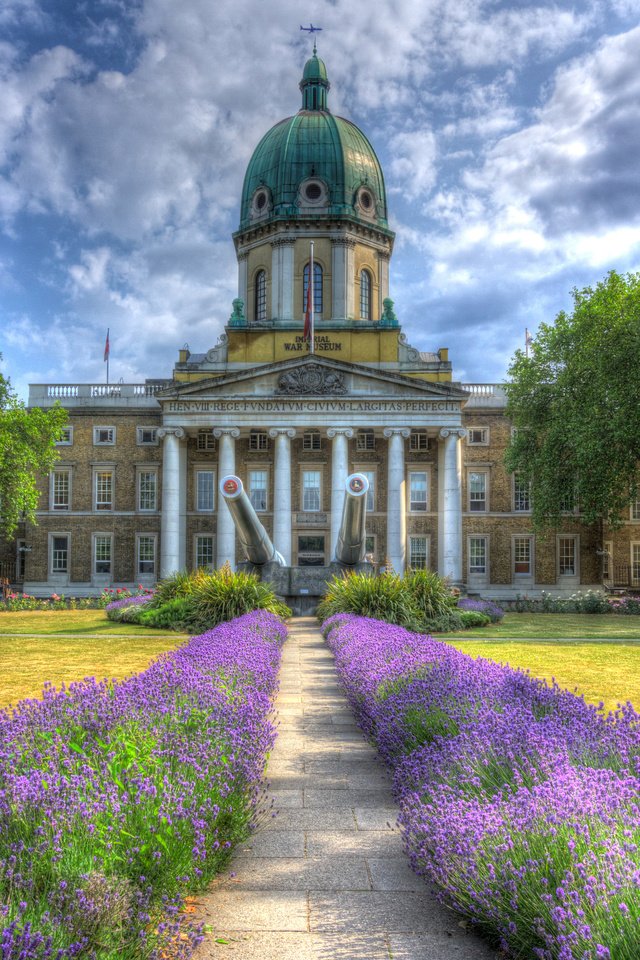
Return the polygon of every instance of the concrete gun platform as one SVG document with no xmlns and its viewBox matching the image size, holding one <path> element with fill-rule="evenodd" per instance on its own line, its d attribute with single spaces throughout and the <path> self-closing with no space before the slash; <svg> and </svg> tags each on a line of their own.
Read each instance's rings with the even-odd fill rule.
<svg viewBox="0 0 640 960">
<path fill-rule="evenodd" d="M 410 870 L 395 823 L 397 814 L 388 773 L 356 725 L 334 669 L 333 659 L 313 617 L 293 619 L 284 648 L 278 699 L 279 734 L 267 770 L 278 814 L 236 850 L 230 872 L 217 879 L 209 892 L 199 897 L 198 918 L 207 924 L 207 937 L 196 953 L 196 960 L 227 957 L 239 960 L 496 960 L 498 954 L 468 930 L 458 916 L 438 903 L 426 884 Z"/>
</svg>

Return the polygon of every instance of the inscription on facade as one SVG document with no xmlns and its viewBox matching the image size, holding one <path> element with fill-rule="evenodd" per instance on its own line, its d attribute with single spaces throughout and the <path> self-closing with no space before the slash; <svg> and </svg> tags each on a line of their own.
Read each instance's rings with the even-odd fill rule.
<svg viewBox="0 0 640 960">
<path fill-rule="evenodd" d="M 342 343 L 330 340 L 327 335 L 314 335 L 314 348 L 315 352 L 337 352 L 342 351 Z M 285 341 L 283 344 L 284 350 L 290 352 L 304 352 L 308 350 L 308 341 L 302 336 L 296 336 L 293 341 Z"/>
<path fill-rule="evenodd" d="M 424 413 L 451 413 L 460 411 L 460 402 L 448 400 L 334 399 L 302 400 L 266 399 L 200 400 L 170 401 L 164 409 L 169 413 L 210 413 L 214 412 L 229 413 L 233 412 L 240 413 L 306 413 L 385 413 L 389 412 Z"/>
</svg>

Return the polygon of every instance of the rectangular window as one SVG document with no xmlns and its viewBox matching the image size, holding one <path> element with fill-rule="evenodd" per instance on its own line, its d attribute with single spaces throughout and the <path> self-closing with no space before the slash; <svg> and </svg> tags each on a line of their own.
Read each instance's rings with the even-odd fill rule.
<svg viewBox="0 0 640 960">
<path fill-rule="evenodd" d="M 366 509 L 368 513 L 374 512 L 376 507 L 375 506 L 376 499 L 375 495 L 376 489 L 376 471 L 368 470 L 358 470 L 356 471 L 366 477 L 369 483 L 369 487 L 366 496 Z"/>
<path fill-rule="evenodd" d="M 52 486 L 51 503 L 53 511 L 68 511 L 70 508 L 70 472 L 67 468 L 53 471 L 52 480 Z"/>
<path fill-rule="evenodd" d="M 249 470 L 249 498 L 256 512 L 267 511 L 267 488 L 268 478 L 267 471 L 261 470 Z"/>
<path fill-rule="evenodd" d="M 268 448 L 268 435 L 266 431 L 253 430 L 249 436 L 249 449 L 252 451 L 266 451 Z"/>
<path fill-rule="evenodd" d="M 94 445 L 111 445 L 115 444 L 115 440 L 116 432 L 115 427 L 106 427 L 96 426 L 94 429 Z"/>
<path fill-rule="evenodd" d="M 302 505 L 303 512 L 319 512 L 321 508 L 321 471 L 317 470 L 304 470 L 302 476 L 302 486 L 303 490 Z"/>
<path fill-rule="evenodd" d="M 214 537 L 207 535 L 200 535 L 196 537 L 196 568 L 203 568 L 212 569 L 214 564 Z"/>
<path fill-rule="evenodd" d="M 94 572 L 97 574 L 110 574 L 112 566 L 112 539 L 110 535 L 94 535 Z"/>
<path fill-rule="evenodd" d="M 215 438 L 212 430 L 199 430 L 197 436 L 197 450 L 214 451 L 215 449 Z"/>
<path fill-rule="evenodd" d="M 603 545 L 602 568 L 603 580 L 609 580 L 612 578 L 613 564 L 613 541 L 605 541 Z"/>
<path fill-rule="evenodd" d="M 487 574 L 487 538 L 483 536 L 478 537 L 473 536 L 468 539 L 468 562 L 469 574 L 479 576 Z"/>
<path fill-rule="evenodd" d="M 530 483 L 520 475 L 516 473 L 513 480 L 514 486 L 514 512 L 530 512 L 531 508 L 530 493 Z"/>
<path fill-rule="evenodd" d="M 156 564 L 156 536 L 140 535 L 137 541 L 137 570 L 139 575 L 154 575 Z"/>
<path fill-rule="evenodd" d="M 316 451 L 321 449 L 321 436 L 319 431 L 306 431 L 303 435 L 303 450 L 314 450 Z"/>
<path fill-rule="evenodd" d="M 426 569 L 428 562 L 428 542 L 426 536 L 409 536 L 409 565 L 411 569 Z"/>
<path fill-rule="evenodd" d="M 640 543 L 631 543 L 631 553 L 632 567 L 631 571 L 632 581 L 632 586 L 636 587 L 640 586 Z"/>
<path fill-rule="evenodd" d="M 320 566 L 324 565 L 325 559 L 325 537 L 322 535 L 312 534 L 302 534 L 298 536 L 298 566 Z"/>
<path fill-rule="evenodd" d="M 514 561 L 514 574 L 517 576 L 532 576 L 532 541 L 531 537 L 514 537 L 513 541 Z"/>
<path fill-rule="evenodd" d="M 570 513 L 574 513 L 576 506 L 576 500 L 575 491 L 572 489 L 567 491 L 562 495 L 560 507 L 561 512 Z"/>
<path fill-rule="evenodd" d="M 53 535 L 51 542 L 51 569 L 52 573 L 68 573 L 69 551 L 69 538 L 65 535 Z"/>
<path fill-rule="evenodd" d="M 139 506 L 139 511 L 155 511 L 157 508 L 157 474 L 155 470 L 153 471 L 140 471 L 138 478 Z"/>
<path fill-rule="evenodd" d="M 489 432 L 487 428 L 480 428 L 472 427 L 468 429 L 467 443 L 470 445 L 487 445 L 489 441 Z"/>
<path fill-rule="evenodd" d="M 469 472 L 469 510 L 473 512 L 482 512 L 487 510 L 487 476 L 485 473 L 473 472 Z"/>
<path fill-rule="evenodd" d="M 410 512 L 427 512 L 428 491 L 427 480 L 427 473 L 423 471 L 411 471 L 409 474 L 409 484 Z"/>
<path fill-rule="evenodd" d="M 429 443 L 428 442 L 428 436 L 426 431 L 412 431 L 410 438 L 410 450 L 415 452 L 428 450 Z"/>
<path fill-rule="evenodd" d="M 95 476 L 95 509 L 99 511 L 109 511 L 113 509 L 113 471 L 96 471 Z"/>
<path fill-rule="evenodd" d="M 214 495 L 215 491 L 214 476 L 214 472 L 210 470 L 198 470 L 196 473 L 196 510 L 199 512 L 212 512 L 214 509 Z"/>
<path fill-rule="evenodd" d="M 69 426 L 61 429 L 58 440 L 56 442 L 56 446 L 65 446 L 73 444 L 73 426 Z"/>
<path fill-rule="evenodd" d="M 137 445 L 157 445 L 157 432 L 155 427 L 151 427 L 137 426 Z"/>
<path fill-rule="evenodd" d="M 558 570 L 559 576 L 575 576 L 577 573 L 577 560 L 576 537 L 562 536 L 558 538 Z"/>
<path fill-rule="evenodd" d="M 640 499 L 637 499 L 631 502 L 631 521 L 640 521 Z"/>
<path fill-rule="evenodd" d="M 356 447 L 358 451 L 370 451 L 375 450 L 375 435 L 373 430 L 358 430 L 356 440 Z"/>
</svg>

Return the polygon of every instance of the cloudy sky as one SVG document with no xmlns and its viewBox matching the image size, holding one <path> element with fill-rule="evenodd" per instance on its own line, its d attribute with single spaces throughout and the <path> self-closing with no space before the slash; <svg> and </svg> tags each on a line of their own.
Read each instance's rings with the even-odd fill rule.
<svg viewBox="0 0 640 960">
<path fill-rule="evenodd" d="M 330 109 L 356 122 L 369 136 L 385 169 L 392 227 L 398 233 L 391 268 L 391 294 L 409 342 L 426 351 L 449 345 L 457 380 L 500 381 L 525 332 L 570 305 L 570 290 L 594 283 L 611 269 L 640 270 L 640 0 L 506 1 L 494 0 L 239 0 L 1 0 L 0 16 L 0 328 L 1 369 L 23 396 L 28 382 L 104 381 L 103 349 L 107 326 L 111 331 L 111 380 L 168 376 L 182 344 L 199 353 L 214 345 L 228 317 L 236 287 L 236 262 L 230 234 L 237 226 L 242 176 L 255 144 L 271 125 L 299 109 L 298 80 L 311 43 L 298 27 L 311 21 L 323 27 L 318 44 L 332 83 Z"/>
</svg>

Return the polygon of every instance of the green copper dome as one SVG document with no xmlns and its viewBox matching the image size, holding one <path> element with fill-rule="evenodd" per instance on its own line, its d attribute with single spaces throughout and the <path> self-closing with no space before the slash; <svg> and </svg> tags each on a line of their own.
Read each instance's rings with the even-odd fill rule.
<svg viewBox="0 0 640 960">
<path fill-rule="evenodd" d="M 304 103 L 299 113 L 276 124 L 259 142 L 248 165 L 242 193 L 240 232 L 257 223 L 325 217 L 333 219 L 346 218 L 374 226 L 388 234 L 386 194 L 382 170 L 374 150 L 367 138 L 357 126 L 346 119 L 332 115 L 327 106 L 327 93 L 330 86 L 325 65 L 315 54 L 306 62 L 300 86 Z"/>
</svg>

